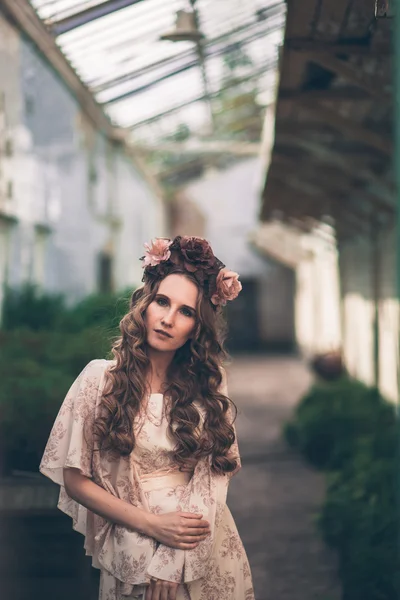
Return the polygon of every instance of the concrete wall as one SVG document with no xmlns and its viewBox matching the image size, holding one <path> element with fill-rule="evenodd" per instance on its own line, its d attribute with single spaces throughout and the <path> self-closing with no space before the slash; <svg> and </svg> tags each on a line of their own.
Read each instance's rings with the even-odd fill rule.
<svg viewBox="0 0 400 600">
<path fill-rule="evenodd" d="M 93 129 L 73 96 L 36 48 L 5 20 L 0 15 L 0 282 L 16 286 L 25 281 L 36 282 L 48 291 L 63 292 L 71 302 L 99 288 L 99 256 L 109 256 L 112 265 L 111 284 L 115 290 L 138 284 L 141 278 L 141 266 L 138 260 L 143 251 L 143 242 L 155 236 L 165 235 L 165 216 L 162 202 L 122 148 L 111 143 L 99 132 Z"/>
</svg>

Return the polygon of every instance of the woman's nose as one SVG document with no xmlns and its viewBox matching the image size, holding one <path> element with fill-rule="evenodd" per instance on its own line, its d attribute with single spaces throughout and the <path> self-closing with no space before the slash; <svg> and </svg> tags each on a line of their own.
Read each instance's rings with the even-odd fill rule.
<svg viewBox="0 0 400 600">
<path fill-rule="evenodd" d="M 168 311 L 167 314 L 166 312 L 162 318 L 162 322 L 165 326 L 169 327 L 173 326 L 173 320 L 174 318 L 173 313 L 172 311 Z"/>
</svg>

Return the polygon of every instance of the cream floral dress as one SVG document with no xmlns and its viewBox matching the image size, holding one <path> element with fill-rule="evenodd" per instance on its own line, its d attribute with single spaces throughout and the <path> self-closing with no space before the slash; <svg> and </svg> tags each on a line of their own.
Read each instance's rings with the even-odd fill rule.
<svg viewBox="0 0 400 600">
<path fill-rule="evenodd" d="M 244 549 L 231 514 L 226 504 L 229 476 L 213 474 L 208 458 L 199 460 L 192 475 L 178 470 L 171 457 L 174 441 L 168 433 L 163 395 L 151 394 L 145 411 L 135 424 L 136 446 L 130 456 L 115 460 L 106 453 L 100 453 L 93 439 L 93 425 L 98 412 L 107 369 L 114 363 L 104 360 L 94 360 L 88 364 L 73 384 L 61 407 L 51 432 L 40 466 L 40 471 L 61 486 L 58 508 L 73 518 L 73 528 L 85 536 L 84 548 L 91 557 L 93 566 L 101 570 L 99 600 L 126 600 L 136 598 L 142 600 L 151 577 L 179 583 L 177 600 L 254 600 L 250 569 Z M 187 551 L 172 549 L 132 530 L 112 523 L 86 509 L 68 496 L 64 488 L 63 467 L 73 467 L 112 494 L 136 506 L 157 514 L 179 510 L 200 513 L 210 522 L 212 534 L 194 549 Z M 237 444 L 230 450 L 238 457 Z"/>
</svg>

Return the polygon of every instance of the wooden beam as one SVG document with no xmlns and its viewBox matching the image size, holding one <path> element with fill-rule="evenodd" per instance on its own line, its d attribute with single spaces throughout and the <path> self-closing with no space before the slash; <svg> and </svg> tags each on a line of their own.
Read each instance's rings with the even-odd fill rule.
<svg viewBox="0 0 400 600">
<path fill-rule="evenodd" d="M 323 0 L 319 5 L 318 15 L 313 32 L 314 36 L 322 39 L 327 42 L 337 42 L 340 38 L 342 27 L 345 23 L 349 10 L 349 6 L 350 0 Z"/>
<path fill-rule="evenodd" d="M 372 47 L 363 40 L 350 40 L 338 42 L 329 42 L 307 38 L 288 38 L 285 42 L 285 47 L 296 52 L 312 53 L 313 55 L 320 54 L 328 54 L 332 55 L 339 54 L 363 55 L 378 56 L 391 56 L 393 53 L 393 47 L 389 44 Z"/>
<path fill-rule="evenodd" d="M 370 188 L 378 190 L 372 194 L 375 198 L 375 202 L 381 205 L 383 210 L 395 211 L 395 189 L 391 189 L 382 184 L 382 178 L 377 176 L 369 169 L 364 160 L 360 161 L 354 158 L 344 157 L 324 145 L 290 134 L 279 136 L 279 141 L 286 144 L 290 147 L 300 147 L 308 153 L 310 161 L 324 162 L 336 167 L 344 174 L 346 174 L 350 177 L 356 178 L 369 184 Z M 277 150 L 275 150 L 272 158 L 274 158 Z M 278 150 L 279 154 L 283 153 Z"/>
<path fill-rule="evenodd" d="M 310 100 L 344 101 L 361 101 L 370 100 L 370 95 L 357 88 L 329 88 L 325 89 L 295 90 L 280 90 L 278 97 L 279 102 Z"/>
<path fill-rule="evenodd" d="M 272 188 L 269 190 L 267 185 L 265 189 L 261 217 L 265 219 L 267 215 L 275 210 L 280 210 L 289 217 L 300 218 L 304 219 L 310 217 L 319 219 L 328 214 L 333 216 L 336 219 L 353 225 L 356 230 L 363 233 L 370 231 L 370 219 L 368 215 L 349 206 L 338 200 L 337 196 L 333 197 L 322 194 L 318 197 L 311 197 L 307 194 L 299 191 L 297 185 L 293 182 L 288 180 L 283 173 L 281 176 L 275 176 L 271 177 Z M 278 202 L 269 201 L 273 198 L 278 198 Z"/>
<path fill-rule="evenodd" d="M 310 60 L 321 66 L 327 70 L 347 80 L 353 85 L 354 85 L 368 93 L 371 97 L 388 101 L 392 98 L 392 94 L 384 90 L 383 87 L 385 82 L 381 78 L 378 82 L 376 77 L 372 77 L 353 65 L 332 55 L 323 53 L 323 54 L 310 55 Z"/>
<path fill-rule="evenodd" d="M 377 150 L 388 156 L 392 157 L 394 150 L 394 146 L 390 139 L 382 135 L 378 134 L 355 122 L 351 119 L 344 117 L 337 112 L 327 107 L 306 101 L 301 101 L 301 107 L 307 110 L 315 117 L 319 118 L 325 123 L 340 131 L 345 135 Z"/>
<path fill-rule="evenodd" d="M 340 199 L 341 196 L 348 198 L 347 204 L 351 207 L 353 212 L 358 210 L 353 201 L 359 200 L 359 203 L 367 205 L 376 209 L 382 214 L 388 216 L 394 215 L 396 211 L 394 204 L 390 204 L 368 188 L 360 188 L 354 185 L 354 180 L 358 178 L 358 173 L 356 169 L 350 174 L 343 171 L 337 166 L 336 170 L 320 167 L 321 162 L 315 155 L 315 161 L 311 160 L 305 162 L 280 154 L 274 154 L 273 161 L 270 167 L 269 173 L 274 174 L 280 174 L 289 179 L 295 171 L 305 182 L 320 186 L 320 193 Z"/>
</svg>

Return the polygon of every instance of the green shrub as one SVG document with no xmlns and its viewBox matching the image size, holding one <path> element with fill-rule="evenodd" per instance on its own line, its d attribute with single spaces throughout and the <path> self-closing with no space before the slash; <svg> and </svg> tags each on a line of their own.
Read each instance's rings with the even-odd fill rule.
<svg viewBox="0 0 400 600">
<path fill-rule="evenodd" d="M 376 389 L 368 387 L 360 382 L 346 378 L 342 379 L 336 382 L 315 385 L 303 399 L 296 411 L 294 421 L 286 429 L 286 435 L 288 442 L 295 445 L 313 465 L 319 468 L 330 469 L 339 468 L 354 455 L 354 443 L 359 437 L 371 435 L 377 428 L 387 429 L 394 421 L 394 412 L 391 406 L 382 399 Z"/>
<path fill-rule="evenodd" d="M 6 288 L 3 305 L 2 320 L 2 331 L 9 331 L 20 329 L 29 329 L 33 331 L 57 331 L 76 332 L 95 327 L 99 327 L 113 332 L 117 331 L 119 322 L 129 308 L 129 303 L 132 290 L 126 290 L 117 294 L 91 294 L 71 307 L 67 307 L 66 302 L 63 296 L 43 293 L 35 285 L 27 284 L 19 289 Z"/>
<path fill-rule="evenodd" d="M 376 459 L 373 452 L 368 452 L 364 450 L 354 457 L 345 470 L 328 474 L 328 486 L 326 499 L 319 517 L 319 528 L 326 542 L 338 550 L 340 562 L 340 572 L 346 598 L 357 600 L 376 600 L 383 598 L 390 600 L 397 598 L 398 542 L 398 523 L 395 493 L 395 459 Z"/>
<path fill-rule="evenodd" d="M 8 470 L 14 469 L 27 470 L 37 470 L 41 456 L 53 422 L 62 401 L 71 383 L 71 376 L 64 372 L 41 364 L 31 359 L 25 358 L 19 361 L 11 362 L 0 367 L 0 375 L 2 382 L 0 389 L 0 409 L 1 423 L 0 430 L 3 450 Z"/>
<path fill-rule="evenodd" d="M 115 295 L 96 294 L 88 297 L 69 309 L 62 297 L 42 294 L 33 286 L 26 286 L 20 290 L 7 290 L 3 313 L 3 321 L 0 333 L 0 430 L 1 450 L 6 461 L 6 469 L 37 470 L 54 419 L 70 385 L 87 363 L 96 358 L 110 357 L 111 344 L 119 334 L 118 323 L 128 309 L 131 291 Z"/>
<path fill-rule="evenodd" d="M 16 328 L 28 328 L 35 331 L 45 329 L 50 330 L 58 327 L 60 318 L 65 312 L 65 299 L 60 295 L 52 295 L 43 293 L 35 286 L 31 284 L 27 284 L 18 289 L 6 288 L 2 308 L 2 318 L 1 325 L 3 330 L 12 330 Z"/>
<path fill-rule="evenodd" d="M 399 594 L 399 573 L 398 550 L 399 528 L 396 503 L 396 493 L 398 428 L 393 407 L 382 399 L 376 390 L 350 379 L 343 379 L 333 383 L 315 385 L 303 399 L 296 411 L 294 420 L 285 426 L 285 436 L 289 443 L 300 450 L 312 464 L 326 471 L 327 485 L 326 497 L 318 518 L 318 527 L 326 542 L 338 551 L 344 600 L 396 600 Z"/>
<path fill-rule="evenodd" d="M 82 329 L 100 327 L 111 332 L 116 332 L 120 321 L 124 315 L 128 312 L 130 299 L 132 291 L 128 290 L 117 295 L 111 294 L 94 294 L 85 298 L 63 314 L 60 325 L 63 330 L 74 331 L 81 331 Z"/>
<path fill-rule="evenodd" d="M 0 437 L 8 471 L 15 469 L 36 471 L 54 420 L 68 389 L 79 373 L 90 360 L 107 356 L 110 348 L 110 340 L 102 329 L 97 328 L 75 333 L 22 330 L 0 333 L 0 433 Z"/>
</svg>

